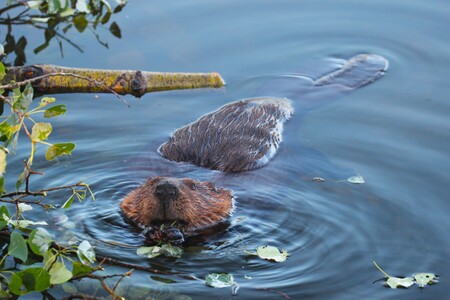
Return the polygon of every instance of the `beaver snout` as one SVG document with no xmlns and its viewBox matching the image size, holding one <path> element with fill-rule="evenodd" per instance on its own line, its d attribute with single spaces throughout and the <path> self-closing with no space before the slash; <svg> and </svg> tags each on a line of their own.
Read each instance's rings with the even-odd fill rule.
<svg viewBox="0 0 450 300">
<path fill-rule="evenodd" d="M 155 194 L 158 199 L 162 201 L 172 200 L 177 198 L 179 194 L 179 190 L 177 186 L 170 182 L 166 180 L 161 180 L 156 186 L 155 190 Z"/>
</svg>

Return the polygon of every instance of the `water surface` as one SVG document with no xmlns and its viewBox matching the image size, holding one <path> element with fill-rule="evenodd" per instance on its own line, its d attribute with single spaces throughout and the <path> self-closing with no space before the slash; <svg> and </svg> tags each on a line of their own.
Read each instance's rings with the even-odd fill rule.
<svg viewBox="0 0 450 300">
<path fill-rule="evenodd" d="M 79 239 L 89 239 L 99 253 L 125 262 L 169 270 L 202 279 L 209 272 L 231 272 L 240 286 L 236 297 L 243 299 L 283 299 L 281 292 L 293 299 L 445 299 L 450 296 L 450 237 L 447 232 L 450 225 L 449 183 L 450 163 L 449 79 L 450 5 L 445 1 L 285 1 L 234 1 L 216 2 L 198 1 L 132 1 L 117 18 L 123 38 L 118 40 L 105 34 L 110 48 L 103 48 L 89 35 L 71 34 L 69 38 L 83 46 L 85 55 L 67 46 L 62 59 L 57 44 L 37 56 L 27 52 L 29 64 L 41 62 L 81 67 L 167 71 L 219 71 L 228 83 L 224 89 L 167 92 L 145 95 L 139 101 L 129 97 L 130 109 L 112 95 L 57 95 L 58 102 L 68 104 L 68 114 L 54 122 L 53 142 L 74 141 L 78 145 L 72 156 L 55 162 L 36 162 L 36 166 L 46 169 L 46 175 L 33 181 L 33 187 L 58 185 L 85 179 L 95 192 L 97 200 L 77 204 L 65 213 L 77 224 L 72 233 Z M 285 125 L 284 140 L 278 154 L 266 168 L 243 174 L 227 175 L 190 166 L 164 165 L 176 175 L 214 181 L 236 192 L 236 209 L 228 229 L 190 249 L 179 260 L 160 258 L 149 260 L 138 257 L 135 252 L 145 241 L 122 220 L 117 207 L 123 196 L 146 179 L 165 169 L 155 164 L 157 146 L 177 128 L 231 101 L 268 93 L 267 83 L 287 75 L 297 74 L 299 91 L 294 98 L 295 116 Z M 336 68 L 342 61 L 360 53 L 376 53 L 387 58 L 391 64 L 387 74 L 375 83 L 351 92 L 307 93 L 311 79 Z M 128 282 L 135 290 L 145 286 L 153 291 L 149 295 L 173 298 L 179 294 L 197 299 L 217 297 L 223 299 L 233 298 L 230 289 L 208 289 L 203 282 L 167 275 L 178 283 L 163 284 L 150 278 L 148 273 L 136 272 Z M 441 275 L 440 284 L 421 290 L 417 288 L 392 290 L 372 282 L 384 276 L 371 264 L 375 259 L 389 274 L 407 276 L 415 272 L 431 272 Z M 274 264 L 244 254 L 266 243 L 288 250 L 290 255 L 286 263 Z M 283 96 L 286 88 L 297 86 L 287 79 L 273 88 L 273 96 Z M 19 153 L 8 167 L 9 173 L 19 172 L 23 158 Z M 358 186 L 344 180 L 354 175 L 363 175 L 367 183 Z M 40 35 L 30 36 L 29 43 L 40 44 Z M 63 204 L 66 196 L 58 195 L 52 201 Z M 313 177 L 325 178 L 326 182 L 314 182 Z M 133 298 L 145 298 L 134 293 Z"/>
</svg>

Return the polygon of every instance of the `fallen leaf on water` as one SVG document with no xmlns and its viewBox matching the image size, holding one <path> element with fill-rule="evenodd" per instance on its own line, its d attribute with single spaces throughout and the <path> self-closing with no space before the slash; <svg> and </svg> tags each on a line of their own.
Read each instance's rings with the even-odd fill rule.
<svg viewBox="0 0 450 300">
<path fill-rule="evenodd" d="M 231 286 L 235 284 L 234 279 L 232 274 L 222 273 L 211 273 L 206 276 L 205 281 L 206 285 L 216 288 L 222 288 Z"/>
<path fill-rule="evenodd" d="M 389 277 L 387 281 L 386 280 L 387 285 L 391 287 L 392 289 L 396 289 L 398 287 L 403 287 L 407 288 L 414 284 L 414 278 L 410 277 L 401 278 L 395 277 Z"/>
<path fill-rule="evenodd" d="M 364 184 L 365 182 L 365 181 L 364 177 L 359 175 L 360 176 L 352 176 L 347 179 L 348 182 L 355 184 Z"/>
<path fill-rule="evenodd" d="M 432 284 L 437 282 L 437 277 L 435 274 L 431 273 L 416 273 L 415 275 L 414 273 L 414 278 L 417 285 L 422 288 L 427 285 Z"/>
<path fill-rule="evenodd" d="M 257 254 L 260 258 L 277 262 L 282 262 L 286 260 L 288 255 L 289 255 L 285 250 L 281 250 L 281 252 L 277 247 L 271 246 L 261 246 L 257 248 Z"/>
</svg>

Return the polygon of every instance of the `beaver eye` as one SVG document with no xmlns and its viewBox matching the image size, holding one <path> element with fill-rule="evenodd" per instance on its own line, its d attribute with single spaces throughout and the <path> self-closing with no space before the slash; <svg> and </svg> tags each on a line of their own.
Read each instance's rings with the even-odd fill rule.
<svg viewBox="0 0 450 300">
<path fill-rule="evenodd" d="M 190 187 L 192 189 L 190 190 L 195 190 L 196 188 L 196 187 L 195 183 L 192 183 Z"/>
</svg>

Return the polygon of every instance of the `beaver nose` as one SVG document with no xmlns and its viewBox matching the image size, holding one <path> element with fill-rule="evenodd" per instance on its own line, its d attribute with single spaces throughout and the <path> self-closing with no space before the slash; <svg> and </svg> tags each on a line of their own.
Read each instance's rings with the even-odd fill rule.
<svg viewBox="0 0 450 300">
<path fill-rule="evenodd" d="M 165 181 L 161 181 L 156 187 L 155 193 L 157 197 L 161 200 L 174 199 L 178 196 L 179 191 L 177 187 L 173 184 L 169 182 Z"/>
</svg>

